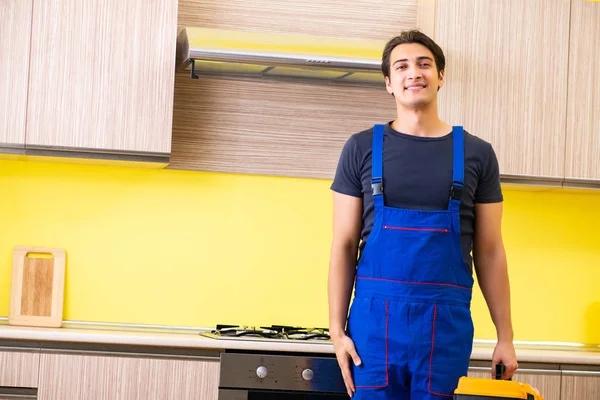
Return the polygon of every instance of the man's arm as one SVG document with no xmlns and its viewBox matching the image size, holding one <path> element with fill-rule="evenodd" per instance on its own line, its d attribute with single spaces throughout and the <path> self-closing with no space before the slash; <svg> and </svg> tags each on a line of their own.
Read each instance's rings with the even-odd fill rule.
<svg viewBox="0 0 600 400">
<path fill-rule="evenodd" d="M 333 236 L 329 271 L 328 286 L 329 310 L 329 330 L 349 396 L 351 397 L 355 389 L 352 379 L 349 363 L 351 357 L 356 365 L 360 365 L 360 359 L 350 338 L 346 336 L 345 329 L 350 300 L 356 271 L 356 265 L 362 220 L 362 198 L 355 197 L 334 192 L 333 197 Z"/>
<path fill-rule="evenodd" d="M 501 223 L 503 207 L 503 202 L 498 203 L 476 204 L 475 209 L 475 227 L 473 251 L 473 257 L 478 281 L 490 312 L 491 317 L 497 331 L 498 343 L 494 352 L 492 369 L 497 363 L 502 362 L 506 367 L 505 378 L 509 378 L 518 367 L 513 342 L 513 330 L 511 318 L 510 299 L 510 289 L 506 256 L 501 233 Z"/>
</svg>

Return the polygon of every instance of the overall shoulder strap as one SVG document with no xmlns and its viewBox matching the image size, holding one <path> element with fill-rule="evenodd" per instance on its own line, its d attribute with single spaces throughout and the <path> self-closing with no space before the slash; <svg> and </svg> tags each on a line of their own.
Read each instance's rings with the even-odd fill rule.
<svg viewBox="0 0 600 400">
<path fill-rule="evenodd" d="M 453 126 L 452 132 L 453 150 L 453 172 L 452 185 L 450 191 L 450 196 L 448 210 L 457 211 L 459 210 L 463 192 L 464 184 L 464 134 L 462 126 Z"/>
<path fill-rule="evenodd" d="M 372 182 L 371 182 L 374 204 L 375 202 L 375 207 L 382 206 L 384 202 L 383 197 L 383 182 L 382 178 L 383 160 L 383 149 L 384 125 L 378 124 L 374 126 L 372 146 Z"/>
</svg>

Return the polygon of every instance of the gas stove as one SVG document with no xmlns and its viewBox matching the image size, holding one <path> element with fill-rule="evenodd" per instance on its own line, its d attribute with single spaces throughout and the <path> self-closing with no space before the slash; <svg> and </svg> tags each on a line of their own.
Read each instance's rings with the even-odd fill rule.
<svg viewBox="0 0 600 400">
<path fill-rule="evenodd" d="M 259 327 L 239 325 L 216 325 L 216 328 L 208 332 L 202 332 L 201 335 L 221 340 L 267 341 L 288 342 L 304 342 L 330 344 L 331 342 L 329 332 L 327 328 L 317 328 L 301 327 L 281 325 L 274 325 L 263 327 Z"/>
</svg>

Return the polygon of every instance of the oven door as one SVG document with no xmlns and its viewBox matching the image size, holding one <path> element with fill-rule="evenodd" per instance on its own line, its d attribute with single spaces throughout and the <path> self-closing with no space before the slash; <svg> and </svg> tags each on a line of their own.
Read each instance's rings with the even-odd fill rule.
<svg viewBox="0 0 600 400">
<path fill-rule="evenodd" d="M 335 357 L 321 356 L 261 354 L 247 353 L 222 353 L 218 400 L 324 400 L 349 399 L 337 361 Z"/>
</svg>

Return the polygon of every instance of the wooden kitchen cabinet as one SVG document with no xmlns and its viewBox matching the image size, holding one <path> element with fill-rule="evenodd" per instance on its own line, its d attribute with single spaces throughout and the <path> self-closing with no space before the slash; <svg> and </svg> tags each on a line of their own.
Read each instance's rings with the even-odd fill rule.
<svg viewBox="0 0 600 400">
<path fill-rule="evenodd" d="M 488 379 L 491 378 L 491 363 L 489 363 L 490 367 L 479 366 L 475 367 L 470 367 L 468 371 L 468 377 L 475 378 L 484 378 Z"/>
<path fill-rule="evenodd" d="M 561 400 L 561 372 L 556 365 L 554 369 L 530 368 L 526 365 L 519 367 L 518 371 L 513 376 L 513 381 L 529 384 L 539 390 L 545 400 Z M 491 379 L 491 361 L 488 366 L 469 367 L 468 377 Z"/>
<path fill-rule="evenodd" d="M 561 370 L 537 370 L 533 369 L 519 368 L 519 370 L 514 374 L 513 379 L 515 381 L 529 384 L 533 387 L 537 388 L 545 400 L 561 400 Z"/>
<path fill-rule="evenodd" d="M 33 0 L 33 13 L 26 144 L 27 149 L 88 153 L 163 156 L 170 154 L 177 24 L 177 0 L 101 0 Z"/>
<path fill-rule="evenodd" d="M 508 0 L 504 1 L 454 0 L 437 0 L 435 39 L 444 51 L 446 58 L 446 85 L 440 91 L 439 113 L 441 118 L 451 124 L 463 125 L 469 132 L 492 143 L 499 161 L 501 174 L 507 176 L 523 176 L 561 181 L 564 177 L 567 73 L 569 63 L 569 26 L 570 2 L 566 0 Z M 580 56 L 589 58 L 590 46 L 586 46 L 586 52 Z M 588 58 L 581 63 L 594 64 Z M 588 40 L 592 40 L 592 33 L 588 33 Z"/>
<path fill-rule="evenodd" d="M 32 1 L 20 0 L 1 0 L 0 5 L 0 147 L 10 147 L 23 148 L 25 144 L 25 136 L 29 57 L 29 50 L 31 35 Z"/>
<path fill-rule="evenodd" d="M 38 400 L 76 400 L 80 399 L 93 400 L 130 400 L 135 399 L 152 400 L 175 399 L 180 400 L 195 399 L 217 400 L 219 375 L 219 359 L 210 360 L 157 358 L 142 356 L 98 355 L 90 353 L 42 353 L 41 358 Z"/>
<path fill-rule="evenodd" d="M 567 116 L 566 143 L 566 180 L 600 180 L 600 3 L 583 0 L 571 0 L 571 25 L 568 84 L 569 82 Z"/>
<path fill-rule="evenodd" d="M 13 387 L 36 388 L 38 383 L 38 376 L 40 357 L 39 349 L 19 348 L 5 348 L 0 350 L 0 387 Z"/>
<path fill-rule="evenodd" d="M 562 382 L 561 399 L 568 400 L 597 400 L 600 396 L 600 369 L 598 366 L 595 371 L 579 370 L 567 370 L 563 371 Z"/>
</svg>

